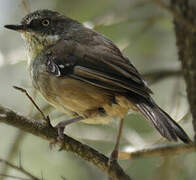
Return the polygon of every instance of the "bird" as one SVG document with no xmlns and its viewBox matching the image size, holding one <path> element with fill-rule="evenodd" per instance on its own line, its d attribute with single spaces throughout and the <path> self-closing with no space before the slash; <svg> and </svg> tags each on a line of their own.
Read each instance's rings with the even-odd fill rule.
<svg viewBox="0 0 196 180">
<path fill-rule="evenodd" d="M 52 10 L 42 9 L 30 13 L 23 18 L 20 24 L 14 25 L 5 25 L 5 28 L 17 31 L 22 35 L 26 45 L 28 60 L 28 68 L 33 86 L 45 99 L 49 103 L 57 109 L 68 115 L 70 119 L 59 123 L 55 126 L 58 130 L 58 138 L 63 139 L 64 128 L 69 124 L 79 121 L 91 124 L 104 124 L 120 117 L 120 125 L 114 148 L 110 157 L 111 161 L 118 160 L 118 152 L 124 119 L 130 109 L 140 113 L 156 128 L 161 135 L 170 141 L 176 141 L 179 139 L 185 143 L 191 143 L 190 139 L 183 129 L 163 110 L 156 104 L 152 97 L 152 92 L 139 72 L 131 62 L 110 39 L 92 29 L 86 27 L 81 23 L 64 15 Z"/>
</svg>

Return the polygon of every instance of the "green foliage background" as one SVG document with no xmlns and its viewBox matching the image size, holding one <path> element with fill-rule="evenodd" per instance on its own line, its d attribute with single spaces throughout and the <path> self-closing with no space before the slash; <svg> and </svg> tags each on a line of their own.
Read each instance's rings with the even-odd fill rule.
<svg viewBox="0 0 196 180">
<path fill-rule="evenodd" d="M 88 25 L 113 40 L 138 69 L 143 74 L 150 72 L 164 70 L 175 70 L 180 68 L 175 41 L 175 35 L 173 30 L 172 17 L 169 13 L 153 1 L 139 0 L 98 0 L 100 1 L 92 0 L 29 0 L 31 10 L 44 9 L 46 8 L 58 11 Z M 23 166 L 35 175 L 48 180 L 61 179 L 62 176 L 69 180 L 95 180 L 106 179 L 106 176 L 99 170 L 87 162 L 80 159 L 71 153 L 65 152 L 59 152 L 56 147 L 50 152 L 48 142 L 42 140 L 29 134 L 23 135 L 19 142 L 19 146 L 13 148 L 14 152 L 10 157 L 10 150 L 16 141 L 16 138 L 20 132 L 16 129 L 0 123 L 0 158 L 9 159 L 17 165 L 20 158 Z M 25 96 L 12 88 L 13 85 L 24 86 L 28 91 L 33 93 L 26 66 L 26 58 L 24 44 L 19 34 L 4 29 L 2 25 L 9 24 L 17 24 L 25 14 L 25 11 L 20 0 L 0 0 L 1 4 L 0 9 L 1 14 L 0 21 L 0 103 L 13 109 L 25 115 L 28 115 L 33 106 Z M 125 160 L 119 162 L 127 173 L 134 179 L 179 180 L 195 179 L 195 157 L 193 153 L 175 156 L 143 158 L 132 160 Z M 161 107 L 167 111 L 174 119 L 180 123 L 191 137 L 193 136 L 192 126 L 187 103 L 184 82 L 181 77 L 171 77 L 150 86 L 154 92 L 153 96 Z M 128 115 L 125 123 L 121 145 L 121 151 L 138 149 L 155 145 L 169 143 L 160 137 L 160 136 L 148 123 L 141 115 L 137 114 Z M 67 134 L 95 148 L 108 156 L 112 150 L 117 131 L 117 126 L 118 122 L 113 122 L 107 125 L 89 125 L 78 123 L 69 126 L 66 130 Z M 49 113 L 52 118 L 52 123 L 55 124 L 62 119 L 69 118 L 53 109 Z M 43 109 L 47 104 L 38 94 L 36 100 Z M 7 174 L 23 176 L 15 171 L 9 170 Z M 0 172 L 4 169 L 4 165 L 0 164 Z M 33 109 L 31 116 L 35 115 L 37 111 Z"/>
</svg>

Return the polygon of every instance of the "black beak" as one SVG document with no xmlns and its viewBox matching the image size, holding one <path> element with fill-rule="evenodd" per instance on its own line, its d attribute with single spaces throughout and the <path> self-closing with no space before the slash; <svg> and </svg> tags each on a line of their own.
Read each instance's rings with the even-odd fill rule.
<svg viewBox="0 0 196 180">
<path fill-rule="evenodd" d="M 5 25 L 4 27 L 8 29 L 15 30 L 16 31 L 23 32 L 28 29 L 25 27 L 27 26 L 21 25 Z"/>
</svg>

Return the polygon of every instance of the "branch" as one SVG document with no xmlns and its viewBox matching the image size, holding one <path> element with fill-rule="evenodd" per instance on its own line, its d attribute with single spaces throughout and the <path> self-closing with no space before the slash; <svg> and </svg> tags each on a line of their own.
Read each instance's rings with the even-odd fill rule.
<svg viewBox="0 0 196 180">
<path fill-rule="evenodd" d="M 130 180 L 131 178 L 126 175 L 122 168 L 119 166 L 117 162 L 112 163 L 109 167 L 108 164 L 108 158 L 94 149 L 66 135 L 64 135 L 64 142 L 57 142 L 57 143 L 61 148 L 63 150 L 70 151 L 81 157 L 83 159 L 90 162 L 103 171 L 115 180 Z M 51 126 L 51 125 L 44 121 L 39 121 L 32 119 L 31 118 L 22 116 L 7 108 L 0 106 L 0 122 L 2 122 L 18 128 L 32 134 L 40 137 L 51 142 L 57 141 L 56 140 L 58 136 L 57 130 Z"/>
<path fill-rule="evenodd" d="M 16 135 L 14 141 L 13 141 L 14 143 L 10 146 L 9 151 L 8 151 L 6 160 L 9 162 L 12 162 L 12 160 L 15 156 L 18 151 L 20 146 L 22 142 L 25 137 L 26 134 L 22 131 L 19 130 Z M 3 169 L 2 167 L 1 175 L 4 174 L 4 175 L 8 173 L 7 172 L 9 168 L 10 167 L 5 164 L 4 165 Z M 31 116 L 33 112 L 33 105 L 31 102 L 28 114 L 28 116 Z M 32 95 L 33 99 L 37 97 L 36 96 L 37 94 L 35 89 L 33 89 Z M 39 112 L 37 112 L 34 118 L 36 118 L 36 116 L 40 115 Z M 0 180 L 4 180 L 4 177 L 6 176 L 2 176 L 1 178 L 0 176 Z"/>
<path fill-rule="evenodd" d="M 158 71 L 146 73 L 143 74 L 143 76 L 147 81 L 149 84 L 153 84 L 166 78 L 171 77 L 178 77 L 182 75 L 182 72 L 179 70 L 160 70 Z"/>
<path fill-rule="evenodd" d="M 0 173 L 0 177 L 10 178 L 14 179 L 23 180 L 31 180 L 29 179 L 28 179 L 16 176 L 9 175 Z"/>
<path fill-rule="evenodd" d="M 13 161 L 12 160 L 16 155 L 19 150 L 19 148 L 22 142 L 26 135 L 27 134 L 23 131 L 18 131 L 18 133 L 16 135 L 12 145 L 11 146 L 8 152 L 8 154 L 6 160 L 9 162 Z M 47 114 L 54 108 L 48 104 L 46 106 L 42 107 L 42 111 L 46 114 Z M 2 168 L 1 175 L 3 174 L 7 174 L 8 168 L 9 167 L 5 164 L 6 165 Z M 38 112 L 32 117 L 37 120 L 40 119 L 40 113 Z M 30 116 L 32 113 L 33 109 L 33 105 L 31 102 L 30 112 L 29 110 L 28 116 Z M 2 179 L 0 176 L 0 180 L 4 180 L 4 177 L 6 176 L 2 176 Z"/>
<path fill-rule="evenodd" d="M 169 145 L 163 146 L 154 147 L 145 149 L 138 150 L 131 152 L 123 152 L 119 153 L 119 159 L 132 159 L 146 157 L 162 156 L 166 156 L 176 154 L 176 155 L 179 154 L 187 152 L 192 152 L 196 151 L 196 145 L 194 144 L 189 145 L 179 144 L 180 145 L 175 145 L 167 146 Z"/>
<path fill-rule="evenodd" d="M 27 0 L 21 0 L 21 2 L 23 9 L 26 14 L 29 14 L 31 9 L 30 6 L 29 1 Z"/>
<path fill-rule="evenodd" d="M 16 135 L 14 140 L 12 141 L 14 142 L 11 147 L 9 151 L 8 152 L 7 158 L 6 158 L 8 162 L 12 162 L 11 161 L 15 156 L 18 151 L 19 148 L 25 136 L 25 133 L 22 131 L 18 131 Z M 4 166 L 3 166 L 0 174 L 1 174 L 0 180 L 4 180 L 4 177 L 6 177 L 1 175 L 4 174 L 4 175 L 7 174 L 8 170 L 9 170 L 9 166 L 5 163 L 4 162 Z"/>
<path fill-rule="evenodd" d="M 12 168 L 19 171 L 28 177 L 33 180 L 40 180 L 40 179 L 36 177 L 27 171 L 22 167 L 21 166 L 19 167 L 10 163 L 7 161 L 0 158 L 0 162 L 3 163 Z M 0 175 L 1 176 L 6 176 L 9 177 L 7 176 L 11 177 L 9 175 L 1 174 Z M 25 179 L 23 178 L 15 177 L 19 179 Z"/>
</svg>

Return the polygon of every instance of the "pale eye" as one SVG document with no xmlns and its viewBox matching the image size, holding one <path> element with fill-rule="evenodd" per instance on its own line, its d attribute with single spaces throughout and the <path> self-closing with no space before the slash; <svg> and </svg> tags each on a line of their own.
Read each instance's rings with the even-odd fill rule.
<svg viewBox="0 0 196 180">
<path fill-rule="evenodd" d="M 47 19 L 43 19 L 42 22 L 43 27 L 44 26 L 48 26 L 50 23 L 51 22 Z"/>
</svg>

